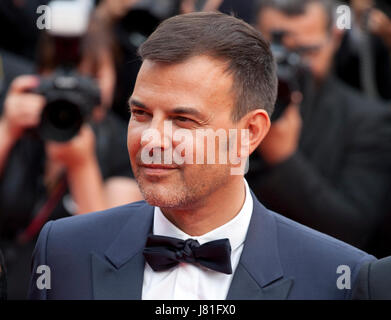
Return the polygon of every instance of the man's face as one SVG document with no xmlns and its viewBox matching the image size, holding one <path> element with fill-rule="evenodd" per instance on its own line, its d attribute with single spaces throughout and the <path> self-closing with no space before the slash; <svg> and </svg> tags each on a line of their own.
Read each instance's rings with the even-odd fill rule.
<svg viewBox="0 0 391 320">
<path fill-rule="evenodd" d="M 270 42 L 273 31 L 286 31 L 286 35 L 283 40 L 284 45 L 291 50 L 298 50 L 303 49 L 301 55 L 309 66 L 316 79 L 321 80 L 326 76 L 331 65 L 332 60 L 337 44 L 336 38 L 334 32 L 330 32 L 327 25 L 328 21 L 326 12 L 320 4 L 313 3 L 308 5 L 304 14 L 292 16 L 289 16 L 273 8 L 266 8 L 261 11 L 257 19 L 257 27 Z"/>
<path fill-rule="evenodd" d="M 207 143 L 198 143 L 202 140 L 206 141 L 205 137 L 197 137 L 196 132 L 201 129 L 224 130 L 228 133 L 228 129 L 239 127 L 231 119 L 234 97 L 232 90 L 232 76 L 224 73 L 227 64 L 206 56 L 195 56 L 181 63 L 173 64 L 158 63 L 148 60 L 144 61 L 138 75 L 134 90 L 129 102 L 131 113 L 128 129 L 128 149 L 134 174 L 145 199 L 149 204 L 165 208 L 188 208 L 192 206 L 202 205 L 211 194 L 220 188 L 228 185 L 235 178 L 230 175 L 230 165 L 224 164 L 207 164 Z M 177 165 L 174 160 L 172 164 L 165 164 L 164 156 L 172 156 L 180 143 L 184 143 L 193 154 L 194 158 L 198 153 L 204 154 L 204 160 L 202 164 L 188 163 Z M 142 151 L 149 146 L 148 156 L 155 156 L 155 152 L 161 152 L 161 161 L 153 164 L 145 164 Z M 184 140 L 176 141 L 173 137 L 179 129 L 185 129 L 190 135 L 192 144 Z M 161 139 L 142 140 L 142 136 L 148 129 L 152 129 L 160 133 Z M 172 127 L 172 137 L 163 127 L 169 121 Z M 217 159 L 219 143 L 215 143 L 215 153 Z"/>
</svg>

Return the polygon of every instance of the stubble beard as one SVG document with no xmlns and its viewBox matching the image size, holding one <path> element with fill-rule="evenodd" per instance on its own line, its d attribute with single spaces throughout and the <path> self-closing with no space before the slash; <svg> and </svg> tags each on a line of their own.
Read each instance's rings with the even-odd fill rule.
<svg viewBox="0 0 391 320">
<path fill-rule="evenodd" d="M 181 173 L 177 183 L 164 181 L 164 177 L 160 182 L 158 178 L 153 182 L 149 181 L 136 170 L 135 177 L 140 190 L 146 202 L 153 206 L 165 208 L 189 210 L 196 207 L 203 205 L 208 197 L 216 190 L 227 181 L 227 173 L 223 173 L 220 175 L 213 175 L 212 180 L 203 181 L 199 176 L 193 179 L 186 180 L 183 173 L 182 175 Z"/>
</svg>

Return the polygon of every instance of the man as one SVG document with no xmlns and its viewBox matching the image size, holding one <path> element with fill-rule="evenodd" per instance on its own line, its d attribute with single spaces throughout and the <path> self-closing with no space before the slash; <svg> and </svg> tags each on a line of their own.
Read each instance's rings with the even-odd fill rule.
<svg viewBox="0 0 391 320">
<path fill-rule="evenodd" d="M 140 52 L 143 62 L 129 103 L 132 115 L 128 126 L 128 148 L 133 171 L 145 200 L 105 211 L 49 222 L 43 229 L 37 242 L 32 269 L 30 298 L 36 299 L 342 299 L 350 297 L 350 285 L 355 283 L 357 272 L 363 262 L 373 260 L 372 256 L 337 240 L 300 225 L 264 208 L 251 192 L 239 169 L 264 138 L 270 127 L 270 117 L 276 97 L 277 86 L 275 66 L 269 46 L 255 29 L 238 19 L 219 13 L 191 13 L 174 17 L 163 22 L 141 47 Z M 239 131 L 247 138 L 220 142 L 226 133 L 231 138 Z M 232 152 L 234 160 L 225 162 L 219 157 L 225 154 L 228 146 Z M 217 130 L 221 134 L 218 145 L 205 143 L 209 139 L 215 140 Z M 346 278 L 346 286 L 337 284 L 341 276 Z M 50 268 L 50 282 L 42 268 Z M 341 266 L 347 269 L 340 274 Z"/>
<path fill-rule="evenodd" d="M 378 8 L 379 3 L 372 0 L 351 0 L 352 13 L 352 23 L 351 28 L 345 31 L 340 47 L 336 53 L 335 58 L 335 72 L 338 77 L 346 83 L 361 91 L 370 97 L 385 99 L 390 106 L 391 92 L 390 93 L 391 84 L 391 20 L 382 10 Z"/>
<path fill-rule="evenodd" d="M 284 1 L 266 0 L 261 2 L 257 23 L 259 30 L 270 39 L 273 31 L 284 32 L 283 45 L 290 50 L 300 53 L 301 59 L 311 70 L 313 90 L 303 92 L 303 101 L 299 108 L 292 106 L 288 107 L 279 119 L 273 122 L 269 133 L 256 152 L 248 175 L 249 184 L 259 198 L 267 207 L 280 213 L 287 217 L 361 248 L 369 250 L 371 241 L 378 225 L 390 209 L 389 195 L 391 179 L 391 110 L 386 106 L 362 96 L 336 79 L 330 74 L 334 52 L 338 48 L 340 33 L 333 22 L 333 8 L 328 0 L 304 0 Z"/>
</svg>

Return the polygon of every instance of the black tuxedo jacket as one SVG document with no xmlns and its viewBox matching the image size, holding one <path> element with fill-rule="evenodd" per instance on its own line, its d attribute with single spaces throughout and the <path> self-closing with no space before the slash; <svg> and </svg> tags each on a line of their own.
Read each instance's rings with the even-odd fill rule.
<svg viewBox="0 0 391 320">
<path fill-rule="evenodd" d="M 48 222 L 41 232 L 33 255 L 32 274 L 29 296 L 32 299 L 141 299 L 145 262 L 142 252 L 148 235 L 152 229 L 154 208 L 143 201 L 99 212 L 87 214 Z M 375 258 L 366 253 L 340 241 L 308 228 L 268 210 L 260 204 L 253 195 L 254 207 L 242 254 L 227 295 L 227 299 L 344 299 L 351 298 L 351 289 L 356 280 L 357 274 L 362 264 Z M 41 264 L 50 267 L 50 289 L 37 286 L 45 272 L 37 273 L 37 269 Z M 348 276 L 347 288 L 338 288 L 337 284 L 339 276 Z M 344 275 L 336 272 L 340 265 L 348 266 L 350 273 Z"/>
</svg>

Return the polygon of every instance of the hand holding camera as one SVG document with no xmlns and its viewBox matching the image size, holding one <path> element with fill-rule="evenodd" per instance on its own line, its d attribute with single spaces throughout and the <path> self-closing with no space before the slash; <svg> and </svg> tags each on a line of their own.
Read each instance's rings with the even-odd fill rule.
<svg viewBox="0 0 391 320">
<path fill-rule="evenodd" d="M 95 136 L 93 131 L 88 124 L 84 124 L 81 128 L 79 132 L 74 138 L 67 142 L 62 143 L 51 141 L 46 142 L 45 146 L 46 152 L 48 158 L 51 162 L 59 164 L 63 166 L 68 170 L 77 169 L 89 164 L 91 161 L 95 161 Z"/>
<path fill-rule="evenodd" d="M 39 85 L 39 78 L 35 76 L 20 76 L 13 81 L 8 92 L 4 105 L 4 110 L 0 122 L 4 130 L 3 134 L 14 142 L 15 142 L 21 137 L 26 129 L 35 128 L 39 125 L 42 111 L 45 105 L 45 99 L 43 96 L 30 92 Z"/>
<path fill-rule="evenodd" d="M 95 156 L 95 137 L 91 128 L 84 122 L 84 118 L 91 112 L 95 104 L 99 103 L 99 91 L 90 80 L 80 78 L 63 78 L 62 88 L 60 77 L 40 78 L 36 76 L 25 75 L 16 78 L 12 83 L 7 95 L 4 105 L 4 112 L 0 121 L 4 134 L 14 143 L 21 138 L 27 129 L 36 130 L 43 139 L 47 140 L 46 145 L 47 154 L 50 161 L 60 163 L 68 169 L 85 163 Z M 88 101 L 89 94 L 81 89 L 92 85 L 93 101 Z"/>
</svg>

